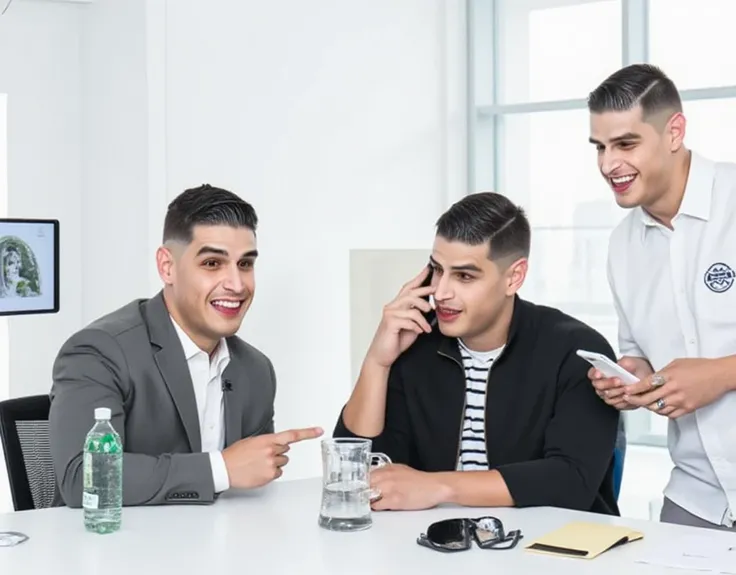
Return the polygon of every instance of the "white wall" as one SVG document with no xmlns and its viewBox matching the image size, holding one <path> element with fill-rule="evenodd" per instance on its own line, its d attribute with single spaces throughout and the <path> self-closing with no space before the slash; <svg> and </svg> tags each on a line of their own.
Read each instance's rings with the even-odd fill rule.
<svg viewBox="0 0 736 575">
<path fill-rule="evenodd" d="M 49 392 L 51 366 L 58 348 L 71 331 L 79 327 L 82 306 L 81 259 L 81 129 L 82 117 L 81 68 L 79 48 L 81 6 L 32 2 L 15 2 L 0 20 L 0 93 L 7 93 L 7 217 L 59 218 L 61 227 L 61 308 L 59 314 L 0 318 L 0 330 L 7 330 L 7 362 L 0 366 L 0 398 Z M 0 465 L 0 510 L 11 509 L 4 465 Z M 5 170 L 0 165 L 0 180 L 6 178 Z"/>
<path fill-rule="evenodd" d="M 350 363 L 349 250 L 359 248 L 430 248 L 434 223 L 462 178 L 462 172 L 451 171 L 458 179 L 448 179 L 448 165 L 462 153 L 449 148 L 465 116 L 459 99 L 445 89 L 462 67 L 460 62 L 447 62 L 448 54 L 461 56 L 461 48 L 449 43 L 460 41 L 462 3 L 437 0 L 379 0 L 357 3 L 334 0 L 293 1 L 273 3 L 237 0 L 178 0 L 168 2 L 166 24 L 167 189 L 170 200 L 184 188 L 206 182 L 234 189 L 254 205 L 261 219 L 256 298 L 241 335 L 272 357 L 279 379 L 276 414 L 278 428 L 321 424 L 330 434 L 340 409 L 352 387 Z M 320 474 L 319 446 L 314 442 L 293 455 L 287 477 Z"/>
<path fill-rule="evenodd" d="M 147 296 L 150 281 L 145 272 L 153 259 L 148 243 L 149 199 L 148 174 L 148 102 L 146 0 L 98 0 L 84 9 L 81 40 L 82 76 L 82 92 L 84 100 L 83 131 L 84 166 L 82 214 L 83 228 L 82 258 L 85 263 L 82 272 L 84 299 L 81 321 L 85 324 L 135 298 Z"/>
<path fill-rule="evenodd" d="M 350 250 L 410 249 L 419 262 L 421 250 L 429 249 L 435 217 L 465 190 L 463 39 L 463 0 L 378 0 L 360 5 L 339 0 L 281 1 L 278 7 L 251 0 L 99 0 L 88 6 L 17 1 L 0 21 L 0 93 L 8 93 L 9 143 L 9 215 L 59 217 L 62 222 L 62 310 L 58 315 L 11 319 L 11 385 L 0 396 L 47 392 L 52 360 L 62 340 L 84 323 L 134 297 L 145 296 L 160 288 L 152 264 L 166 203 L 185 187 L 206 182 L 230 187 L 254 203 L 261 217 L 258 295 L 242 334 L 272 357 L 280 379 L 277 412 L 278 427 L 317 424 L 330 429 L 353 384 L 350 361 Z M 650 500 L 658 501 L 670 467 L 665 451 L 630 450 L 620 499 L 624 515 L 646 517 Z M 296 448 L 286 479 L 319 474 L 319 457 L 316 444 Z M 0 471 L 0 510 L 9 507 L 4 480 Z"/>
<path fill-rule="evenodd" d="M 80 42 L 82 5 L 40 2 L 14 2 L 4 16 L 0 17 L 0 93 L 7 93 L 8 125 L 8 217 L 59 218 L 61 230 L 61 308 L 58 314 L 9 318 L 9 389 L 3 390 L 0 382 L 0 393 L 15 396 L 48 392 L 50 385 L 51 366 L 58 348 L 71 331 L 79 327 L 82 303 L 81 214 L 81 142 L 82 108 Z"/>
<path fill-rule="evenodd" d="M 85 6 L 19 1 L 0 22 L 0 92 L 9 92 L 10 167 L 10 215 L 58 216 L 62 221 L 62 311 L 56 316 L 11 320 L 11 395 L 48 392 L 51 364 L 61 342 L 83 324 L 131 299 L 154 293 L 161 287 L 153 271 L 153 248 L 157 245 L 166 204 L 183 189 L 204 182 L 230 187 L 254 204 L 262 221 L 259 236 L 258 296 L 241 334 L 273 358 L 279 377 L 277 426 L 323 425 L 328 433 L 353 384 L 350 367 L 349 249 L 430 248 L 435 218 L 465 191 L 464 29 L 462 0 L 385 0 L 356 4 L 338 0 L 284 1 L 276 5 L 254 0 L 98 0 Z M 317 443 L 293 455 L 289 478 L 320 473 Z"/>
<path fill-rule="evenodd" d="M 162 30 L 155 30 L 153 44 L 148 40 L 148 15 L 165 6 L 165 0 L 98 0 L 89 4 L 16 0 L 0 21 L 0 93 L 8 93 L 8 215 L 12 217 L 57 217 L 61 223 L 61 310 L 57 315 L 29 316 L 10 319 L 10 389 L 4 389 L 0 368 L 0 397 L 48 392 L 52 362 L 63 340 L 85 324 L 133 298 L 144 296 L 150 292 L 153 255 L 150 248 L 149 221 L 160 217 L 160 208 L 153 217 L 148 214 L 157 197 L 165 201 L 165 189 L 150 190 L 149 175 L 165 170 L 164 160 L 154 155 L 159 165 L 150 166 L 151 147 L 158 145 L 152 128 L 164 121 L 163 113 L 149 121 L 149 108 L 162 98 L 150 89 L 165 85 L 164 69 L 149 79 L 150 48 L 163 43 Z M 154 25 L 161 26 L 161 16 L 151 18 Z"/>
<path fill-rule="evenodd" d="M 8 198 L 7 197 L 7 95 L 0 92 L 0 217 L 7 217 Z M 0 400 L 9 396 L 9 374 L 10 370 L 9 361 L 9 327 L 7 318 L 0 318 Z"/>
<path fill-rule="evenodd" d="M 7 125 L 7 119 L 6 108 L 7 98 L 6 94 L 0 94 L 0 217 L 6 217 L 7 211 L 7 139 L 6 135 Z M 6 398 L 9 394 L 9 328 L 7 319 L 0 317 L 0 399 Z M 7 482 L 7 473 L 0 457 L 0 512 L 12 509 L 9 496 L 9 488 Z M 0 456 L 2 456 L 2 449 L 0 445 Z"/>
</svg>

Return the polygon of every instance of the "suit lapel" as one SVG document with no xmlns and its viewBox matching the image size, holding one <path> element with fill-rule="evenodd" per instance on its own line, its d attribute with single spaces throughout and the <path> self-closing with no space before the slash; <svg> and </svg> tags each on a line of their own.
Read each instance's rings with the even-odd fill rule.
<svg viewBox="0 0 736 575">
<path fill-rule="evenodd" d="M 234 346 L 228 341 L 228 347 L 230 354 L 230 360 L 222 375 L 223 381 L 231 384 L 231 391 L 225 391 L 223 395 L 225 427 L 225 445 L 228 446 L 243 437 L 243 429 L 244 409 L 250 402 L 251 384 L 246 367 Z"/>
<path fill-rule="evenodd" d="M 192 452 L 201 452 L 201 436 L 199 426 L 199 419 L 193 385 L 182 346 L 172 323 L 161 292 L 146 304 L 146 316 L 151 343 L 154 347 L 154 359 L 177 409 L 185 431 Z"/>
</svg>

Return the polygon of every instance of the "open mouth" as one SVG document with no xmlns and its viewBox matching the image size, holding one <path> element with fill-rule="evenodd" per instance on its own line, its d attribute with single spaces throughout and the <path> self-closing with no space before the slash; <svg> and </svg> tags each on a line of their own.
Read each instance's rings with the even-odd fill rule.
<svg viewBox="0 0 736 575">
<path fill-rule="evenodd" d="M 460 311 L 442 306 L 438 306 L 436 309 L 436 314 L 438 319 L 443 322 L 450 322 L 456 319 L 460 315 Z"/>
<path fill-rule="evenodd" d="M 210 303 L 214 309 L 224 316 L 227 317 L 234 317 L 238 315 L 244 303 L 244 300 L 228 300 L 220 299 L 218 300 L 212 300 Z"/>
<path fill-rule="evenodd" d="M 613 177 L 608 178 L 611 186 L 615 193 L 620 194 L 624 193 L 629 189 L 637 177 L 637 174 L 631 174 L 629 175 Z"/>
</svg>

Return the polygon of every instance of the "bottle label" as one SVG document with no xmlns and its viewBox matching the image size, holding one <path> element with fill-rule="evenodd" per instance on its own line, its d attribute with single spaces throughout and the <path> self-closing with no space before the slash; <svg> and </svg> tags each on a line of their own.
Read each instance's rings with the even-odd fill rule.
<svg viewBox="0 0 736 575">
<path fill-rule="evenodd" d="M 95 494 L 84 492 L 83 495 L 83 499 L 82 504 L 84 509 L 98 509 L 99 503 L 99 496 Z"/>
<path fill-rule="evenodd" d="M 83 460 L 83 489 L 91 489 L 93 486 L 93 468 L 92 453 L 84 453 Z"/>
</svg>

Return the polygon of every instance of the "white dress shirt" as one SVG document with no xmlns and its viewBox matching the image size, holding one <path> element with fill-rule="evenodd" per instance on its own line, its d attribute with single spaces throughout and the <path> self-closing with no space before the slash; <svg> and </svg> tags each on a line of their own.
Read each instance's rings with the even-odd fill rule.
<svg viewBox="0 0 736 575">
<path fill-rule="evenodd" d="M 218 493 L 229 489 L 229 479 L 222 453 L 224 446 L 224 413 L 222 383 L 222 374 L 231 359 L 226 340 L 221 340 L 212 358 L 195 344 L 172 317 L 172 322 L 181 341 L 193 385 L 199 419 L 202 448 L 202 452 L 209 452 L 215 492 Z"/>
<path fill-rule="evenodd" d="M 656 371 L 678 358 L 717 358 L 736 354 L 736 191 L 736 164 L 712 162 L 693 153 L 687 185 L 680 209 L 672 221 L 673 231 L 658 223 L 641 208 L 634 209 L 612 233 L 609 249 L 608 277 L 619 318 L 619 346 L 621 355 L 646 357 Z M 736 523 L 736 392 L 729 392 L 713 403 L 668 423 L 668 443 L 674 467 L 664 495 L 682 508 L 711 523 L 731 527 Z"/>
</svg>

